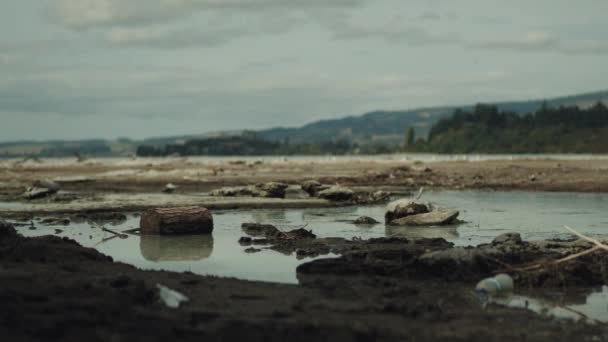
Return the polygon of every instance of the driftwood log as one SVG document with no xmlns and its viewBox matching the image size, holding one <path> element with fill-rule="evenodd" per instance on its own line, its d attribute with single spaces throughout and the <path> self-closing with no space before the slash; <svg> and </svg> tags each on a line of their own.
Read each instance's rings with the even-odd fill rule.
<svg viewBox="0 0 608 342">
<path fill-rule="evenodd" d="M 156 208 L 148 210 L 142 214 L 140 222 L 141 234 L 170 235 L 197 234 L 211 234 L 213 230 L 213 219 L 212 215 L 208 209 L 201 207 L 176 207 L 172 208 Z"/>
</svg>

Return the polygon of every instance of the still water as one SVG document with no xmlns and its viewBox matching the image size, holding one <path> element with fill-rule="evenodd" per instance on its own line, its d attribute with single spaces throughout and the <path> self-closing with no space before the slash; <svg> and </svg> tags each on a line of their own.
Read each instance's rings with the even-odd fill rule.
<svg viewBox="0 0 608 342">
<path fill-rule="evenodd" d="M 298 260 L 293 256 L 286 256 L 270 250 L 248 255 L 238 243 L 238 239 L 245 234 L 240 229 L 242 222 L 255 222 L 272 224 L 283 230 L 287 230 L 305 226 L 320 237 L 365 238 L 391 236 L 400 236 L 412 238 L 431 237 L 442 237 L 458 245 L 474 245 L 490 242 L 495 236 L 507 232 L 520 232 L 524 239 L 566 238 L 570 235 L 562 227 L 567 224 L 586 234 L 608 239 L 608 194 L 458 191 L 426 192 L 422 199 L 441 207 L 458 209 L 461 213 L 460 218 L 466 222 L 458 226 L 413 228 L 387 226 L 380 224 L 373 226 L 356 226 L 349 222 L 364 214 L 382 222 L 385 206 L 371 206 L 313 209 L 290 209 L 213 211 L 215 228 L 212 236 L 179 237 L 131 236 L 126 239 L 112 239 L 103 243 L 103 239 L 113 236 L 87 223 L 74 223 L 66 227 L 60 227 L 37 225 L 37 230 L 30 230 L 26 227 L 19 228 L 22 234 L 28 236 L 56 234 L 55 229 L 62 229 L 59 235 L 73 238 L 85 246 L 93 247 L 117 260 L 145 269 L 161 269 L 177 271 L 191 271 L 196 273 L 235 277 L 244 279 L 293 283 L 297 282 L 295 272 L 297 265 L 310 259 Z M 119 231 L 138 227 L 140 219 L 136 216 L 130 216 L 126 222 L 110 228 Z"/>
<path fill-rule="evenodd" d="M 566 238 L 570 236 L 562 227 L 568 225 L 588 235 L 608 240 L 608 194 L 456 191 L 426 192 L 421 199 L 441 207 L 458 209 L 461 213 L 460 218 L 466 222 L 457 226 L 418 228 L 391 227 L 380 224 L 372 226 L 356 226 L 349 222 L 364 214 L 382 222 L 385 206 L 371 206 L 313 209 L 290 209 L 213 211 L 215 226 L 212 236 L 167 237 L 149 236 L 130 236 L 125 239 L 115 238 L 103 241 L 113 235 L 87 223 L 74 223 L 68 226 L 44 226 L 38 224 L 35 230 L 24 227 L 18 228 L 23 235 L 32 236 L 56 234 L 73 238 L 86 247 L 93 247 L 116 260 L 145 269 L 180 271 L 190 271 L 198 274 L 234 277 L 242 279 L 288 283 L 297 283 L 295 270 L 298 265 L 313 259 L 297 260 L 295 256 L 288 256 L 269 250 L 249 255 L 237 240 L 245 234 L 240 229 L 242 222 L 255 222 L 272 224 L 283 230 L 295 229 L 304 226 L 320 237 L 368 238 L 390 236 L 400 236 L 412 238 L 431 237 L 442 237 L 458 245 L 475 245 L 489 242 L 498 235 L 507 232 L 520 232 L 524 239 Z M 608 288 L 587 290 L 589 298 L 579 294 L 575 311 L 583 311 L 593 319 L 608 321 Z M 527 305 L 529 309 L 564 317 L 578 316 L 570 311 L 565 311 L 552 299 L 534 299 L 530 297 L 513 297 L 503 305 L 520 306 Z M 139 218 L 133 214 L 126 222 L 109 228 L 118 231 L 139 227 Z"/>
</svg>

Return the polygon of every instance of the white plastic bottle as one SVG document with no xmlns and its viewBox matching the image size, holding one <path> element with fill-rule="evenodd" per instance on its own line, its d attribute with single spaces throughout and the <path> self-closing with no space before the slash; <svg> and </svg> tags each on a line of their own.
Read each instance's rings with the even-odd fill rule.
<svg viewBox="0 0 608 342">
<path fill-rule="evenodd" d="M 477 284 L 475 290 L 479 292 L 483 292 L 489 295 L 495 295 L 507 293 L 513 291 L 514 283 L 512 277 L 507 274 L 499 274 L 494 277 L 484 279 Z"/>
</svg>

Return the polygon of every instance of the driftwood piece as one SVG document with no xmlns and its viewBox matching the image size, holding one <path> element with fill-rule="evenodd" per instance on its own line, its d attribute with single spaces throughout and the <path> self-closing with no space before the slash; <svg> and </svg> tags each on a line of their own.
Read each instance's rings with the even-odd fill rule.
<svg viewBox="0 0 608 342">
<path fill-rule="evenodd" d="M 141 234 L 171 235 L 194 234 L 210 234 L 213 230 L 213 217 L 208 209 L 201 207 L 176 207 L 174 208 L 158 208 L 150 209 L 142 214 L 140 222 Z"/>
</svg>

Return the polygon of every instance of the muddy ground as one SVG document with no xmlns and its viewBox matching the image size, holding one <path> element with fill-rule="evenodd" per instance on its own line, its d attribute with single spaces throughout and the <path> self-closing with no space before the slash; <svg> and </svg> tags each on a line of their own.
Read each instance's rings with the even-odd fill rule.
<svg viewBox="0 0 608 342">
<path fill-rule="evenodd" d="M 341 257 L 311 261 L 298 267 L 299 286 L 254 282 L 176 273 L 139 270 L 58 237 L 23 238 L 6 226 L 0 230 L 0 336 L 9 341 L 59 340 L 64 341 L 165 341 L 180 340 L 317 341 L 419 340 L 446 341 L 563 340 L 608 341 L 608 327 L 545 317 L 528 312 L 490 304 L 484 307 L 472 290 L 478 280 L 502 271 L 513 275 L 518 287 L 560 288 L 607 284 L 608 260 L 603 253 L 595 253 L 556 267 L 550 261 L 590 248 L 589 244 L 574 242 L 520 242 L 516 240 L 470 248 L 455 248 L 444 240 L 373 239 L 368 241 L 337 239 L 284 239 L 263 242 L 276 251 L 302 258 L 335 253 Z M 219 187 L 274 181 L 297 185 L 310 178 L 326 184 L 337 184 L 362 189 L 409 192 L 423 186 L 428 189 L 474 189 L 608 192 L 608 161 L 526 161 L 440 162 L 352 161 L 192 162 L 186 159 L 117 161 L 60 162 L 0 161 L 0 203 L 15 202 L 19 205 L 0 207 L 0 218 L 28 219 L 63 212 L 73 219 L 104 219 L 148 207 L 200 203 L 221 208 L 329 206 L 334 204 L 318 199 L 212 199 L 205 194 Z M 41 200 L 27 201 L 21 197 L 25 189 L 41 178 L 59 181 L 62 192 Z M 168 309 L 158 299 L 157 282 L 179 291 L 192 299 L 178 309 Z M 174 194 L 160 194 L 167 182 L 178 186 Z M 539 262 L 544 266 L 533 272 L 516 271 Z M 255 239 L 243 241 L 243 248 L 256 248 Z"/>
<path fill-rule="evenodd" d="M 84 248 L 69 240 L 55 237 L 23 238 L 7 227 L 0 232 L 0 297 L 2 304 L 0 319 L 0 336 L 7 341 L 59 340 L 64 341 L 235 341 L 502 341 L 510 340 L 549 341 L 565 340 L 599 341 L 608 339 L 608 329 L 602 325 L 589 325 L 543 317 L 529 312 L 490 305 L 484 309 L 470 290 L 472 285 L 465 281 L 449 281 L 428 273 L 425 280 L 370 272 L 361 273 L 357 268 L 346 268 L 339 272 L 315 272 L 306 265 L 301 286 L 264 283 L 163 272 L 141 271 L 125 264 L 117 263 L 93 250 Z M 184 293 L 191 300 L 177 309 L 167 308 L 158 300 L 157 282 Z M 444 248 L 445 242 L 431 240 L 410 245 L 406 248 L 393 248 L 392 259 L 399 255 L 395 250 L 401 250 L 401 258 L 414 252 Z"/>
</svg>

